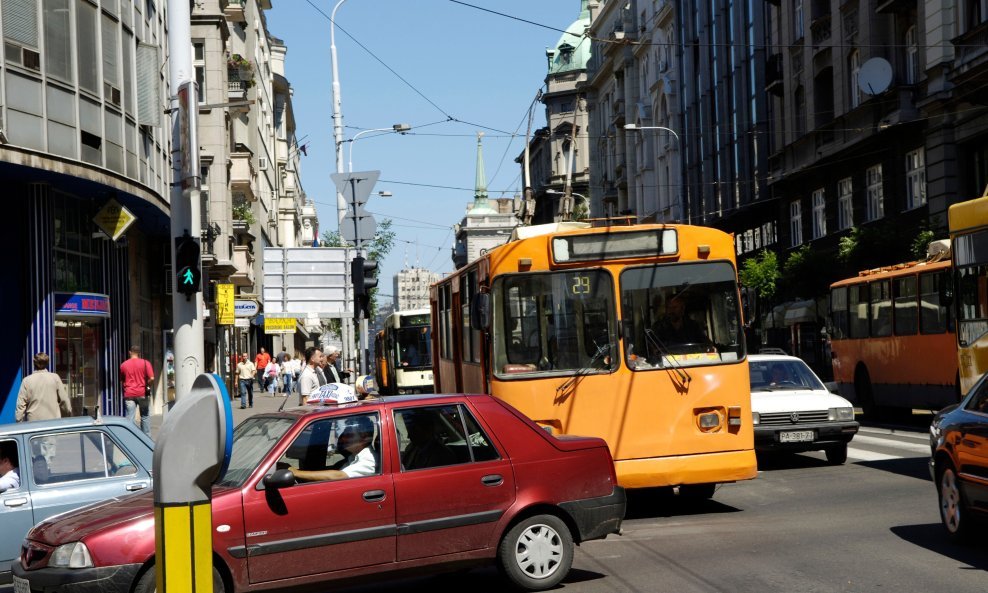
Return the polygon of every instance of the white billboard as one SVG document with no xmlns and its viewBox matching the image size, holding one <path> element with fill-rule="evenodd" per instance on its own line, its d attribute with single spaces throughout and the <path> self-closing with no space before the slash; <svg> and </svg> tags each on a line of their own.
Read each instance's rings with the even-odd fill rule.
<svg viewBox="0 0 988 593">
<path fill-rule="evenodd" d="M 263 292 L 264 316 L 273 318 L 284 317 L 304 318 L 309 315 L 316 315 L 323 318 L 337 318 L 352 317 L 352 310 L 349 306 L 349 254 L 346 248 L 327 247 L 275 248 L 264 248 L 263 261 Z"/>
</svg>

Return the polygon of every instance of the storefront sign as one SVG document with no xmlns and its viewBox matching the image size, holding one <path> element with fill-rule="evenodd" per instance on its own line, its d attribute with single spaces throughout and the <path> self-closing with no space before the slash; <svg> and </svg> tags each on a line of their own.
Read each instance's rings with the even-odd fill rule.
<svg viewBox="0 0 988 593">
<path fill-rule="evenodd" d="M 253 300 L 235 300 L 233 306 L 235 317 L 241 318 L 252 317 L 259 312 L 259 306 L 257 302 Z"/>
<path fill-rule="evenodd" d="M 109 318 L 110 314 L 109 295 L 90 293 L 65 293 L 55 292 L 54 297 L 54 306 L 56 315 Z"/>
<path fill-rule="evenodd" d="M 118 240 L 127 230 L 136 219 L 136 216 L 120 204 L 115 199 L 110 199 L 100 210 L 94 218 L 95 224 L 114 241 Z"/>
<path fill-rule="evenodd" d="M 236 318 L 235 321 L 234 326 L 240 328 L 250 328 L 250 320 L 247 318 Z"/>
<path fill-rule="evenodd" d="M 216 301 L 217 317 L 216 321 L 218 325 L 233 325 L 235 316 L 234 313 L 234 284 L 216 284 Z"/>
<path fill-rule="evenodd" d="M 296 327 L 296 318 L 273 318 L 265 317 L 264 322 L 264 328 L 265 334 L 294 334 Z"/>
</svg>

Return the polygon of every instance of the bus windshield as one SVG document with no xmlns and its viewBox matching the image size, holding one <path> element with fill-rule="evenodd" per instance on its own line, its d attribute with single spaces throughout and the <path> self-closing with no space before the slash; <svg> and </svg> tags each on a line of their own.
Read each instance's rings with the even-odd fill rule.
<svg viewBox="0 0 988 593">
<path fill-rule="evenodd" d="M 429 326 L 420 326 L 418 327 L 400 327 L 395 330 L 396 338 L 398 366 L 404 370 L 431 368 L 432 364 L 431 349 L 431 331 Z"/>
<path fill-rule="evenodd" d="M 611 354 L 616 343 L 616 329 L 612 278 L 605 270 L 581 270 L 581 271 L 503 275 L 494 282 L 495 332 L 495 373 L 501 376 L 522 373 L 586 372 L 611 370 L 615 367 Z"/>
<path fill-rule="evenodd" d="M 727 262 L 669 264 L 625 269 L 620 276 L 622 313 L 626 358 L 629 367 L 635 370 L 728 363 L 740 360 L 744 353 L 734 268 Z"/>
</svg>

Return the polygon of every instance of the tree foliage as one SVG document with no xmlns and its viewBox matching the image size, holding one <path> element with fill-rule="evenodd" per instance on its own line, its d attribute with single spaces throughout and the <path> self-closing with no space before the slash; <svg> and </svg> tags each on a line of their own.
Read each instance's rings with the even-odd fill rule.
<svg viewBox="0 0 988 593">
<path fill-rule="evenodd" d="M 396 232 L 392 230 L 393 223 L 392 219 L 384 219 L 379 224 L 373 240 L 366 246 L 367 259 L 381 263 L 390 253 L 394 246 L 396 236 Z M 343 240 L 337 231 L 323 231 L 320 242 L 320 247 L 346 247 L 351 246 Z M 377 312 L 377 298 L 378 288 L 373 288 L 370 293 L 370 313 L 372 318 Z M 380 269 L 377 276 L 380 280 Z"/>
<path fill-rule="evenodd" d="M 743 286 L 753 289 L 760 300 L 769 300 L 775 295 L 780 274 L 776 252 L 766 249 L 756 256 L 748 258 L 744 263 L 739 273 L 739 278 Z"/>
</svg>

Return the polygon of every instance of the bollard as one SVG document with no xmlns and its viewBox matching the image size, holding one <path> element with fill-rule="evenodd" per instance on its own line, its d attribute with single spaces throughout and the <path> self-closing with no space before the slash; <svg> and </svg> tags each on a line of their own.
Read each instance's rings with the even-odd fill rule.
<svg viewBox="0 0 988 593">
<path fill-rule="evenodd" d="M 177 403 L 167 415 L 159 433 L 153 455 L 156 574 L 157 592 L 162 593 L 213 593 L 211 503 L 211 487 L 226 471 L 232 449 L 232 412 L 226 388 L 216 374 L 201 374 L 195 380 L 189 393 L 177 399 Z"/>
</svg>

